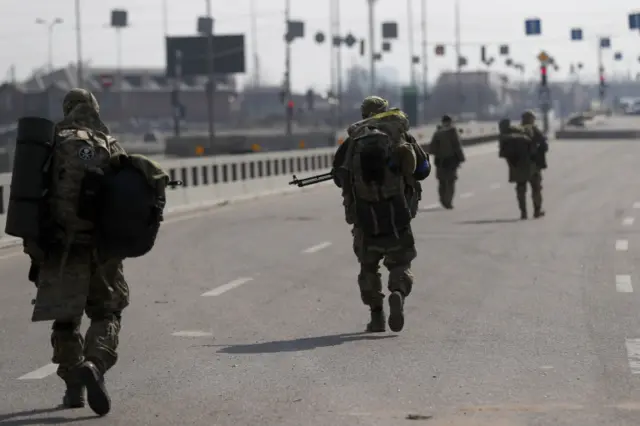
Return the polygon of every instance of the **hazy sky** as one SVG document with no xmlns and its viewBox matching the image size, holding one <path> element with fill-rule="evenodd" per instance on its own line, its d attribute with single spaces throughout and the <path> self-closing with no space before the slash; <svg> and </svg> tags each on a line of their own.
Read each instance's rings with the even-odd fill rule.
<svg viewBox="0 0 640 426">
<path fill-rule="evenodd" d="M 554 56 L 561 67 L 559 74 L 566 78 L 571 63 L 584 62 L 584 78 L 596 79 L 597 65 L 597 34 L 611 35 L 613 48 L 605 53 L 605 63 L 608 70 L 616 69 L 618 73 L 640 72 L 640 33 L 628 30 L 628 12 L 640 11 L 638 0 L 581 1 L 573 0 L 460 0 L 462 55 L 469 58 L 469 69 L 479 69 L 480 44 L 487 43 L 490 55 L 496 55 L 498 43 L 510 44 L 513 60 L 526 64 L 528 76 L 538 76 L 536 56 L 542 48 Z M 59 17 L 66 22 L 55 27 L 53 56 L 55 65 L 63 65 L 76 60 L 74 0 L 0 0 L 0 81 L 13 63 L 16 67 L 18 78 L 25 78 L 34 68 L 47 64 L 47 28 L 34 22 L 38 18 L 49 20 Z M 162 0 L 82 0 L 83 55 L 96 66 L 116 66 L 116 38 L 113 30 L 108 28 L 111 8 L 128 9 L 131 26 L 123 32 L 123 65 L 163 67 L 165 59 Z M 323 91 L 329 84 L 329 46 L 315 44 L 313 37 L 317 30 L 329 31 L 329 1 L 292 0 L 292 18 L 306 21 L 307 38 L 294 42 L 292 81 L 295 89 L 315 88 Z M 284 0 L 255 0 L 258 19 L 258 49 L 260 56 L 262 81 L 281 83 L 284 66 Z M 429 79 L 433 81 L 442 70 L 454 68 L 455 60 L 453 45 L 455 36 L 454 1 L 427 0 L 428 9 Z M 406 0 L 379 0 L 376 9 L 377 22 L 396 21 L 400 26 L 400 37 L 393 47 L 393 52 L 386 55 L 381 66 L 396 68 L 402 80 L 409 81 L 409 56 Z M 246 33 L 247 61 L 249 72 L 253 71 L 250 0 L 212 1 L 216 33 Z M 189 35 L 195 33 L 197 16 L 205 14 L 206 0 L 168 0 L 168 30 L 171 35 Z M 341 0 L 342 28 L 359 38 L 367 35 L 367 9 L 365 0 Z M 537 16 L 542 19 L 543 35 L 539 37 L 524 37 L 524 19 Z M 415 52 L 421 54 L 420 0 L 413 0 Z M 355 48 L 344 53 L 344 65 L 367 63 L 366 58 L 360 58 Z M 582 27 L 586 38 L 581 42 L 571 42 L 569 35 L 571 27 Z M 434 44 L 448 43 L 446 57 L 434 57 Z M 625 56 L 623 61 L 613 64 L 614 51 L 622 51 Z M 504 70 L 504 60 L 500 59 L 494 68 Z"/>
</svg>

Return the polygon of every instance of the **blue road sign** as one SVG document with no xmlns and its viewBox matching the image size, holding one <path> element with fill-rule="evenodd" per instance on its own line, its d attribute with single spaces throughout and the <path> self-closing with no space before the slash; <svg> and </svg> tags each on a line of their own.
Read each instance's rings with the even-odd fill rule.
<svg viewBox="0 0 640 426">
<path fill-rule="evenodd" d="M 610 38 L 606 37 L 608 38 L 601 38 L 600 41 L 600 48 L 610 48 L 611 46 L 611 42 Z"/>
<path fill-rule="evenodd" d="M 640 30 L 640 13 L 632 13 L 634 14 L 629 14 L 629 29 L 634 30 Z"/>
<path fill-rule="evenodd" d="M 623 56 L 622 52 L 616 52 L 614 55 L 614 60 L 619 61 L 623 59 Z"/>
<path fill-rule="evenodd" d="M 541 21 L 538 17 L 533 19 L 529 19 L 525 21 L 525 34 L 528 35 L 540 35 L 541 33 Z"/>
<path fill-rule="evenodd" d="M 579 41 L 583 40 L 583 33 L 582 29 L 576 28 L 575 29 L 571 29 L 571 34 L 570 32 L 571 40 L 574 41 Z"/>
</svg>

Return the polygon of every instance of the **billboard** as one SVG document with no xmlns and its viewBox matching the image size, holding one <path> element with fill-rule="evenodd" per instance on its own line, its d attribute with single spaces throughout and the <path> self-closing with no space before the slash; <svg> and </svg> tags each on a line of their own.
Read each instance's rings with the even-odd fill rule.
<svg viewBox="0 0 640 426">
<path fill-rule="evenodd" d="M 166 37 L 166 76 L 173 79 L 176 75 L 177 65 L 177 57 L 180 56 L 181 76 L 188 77 L 207 75 L 208 47 L 208 36 L 185 36 L 183 37 Z M 214 35 L 213 40 L 213 71 L 217 74 L 245 73 L 245 48 L 244 35 Z"/>
</svg>

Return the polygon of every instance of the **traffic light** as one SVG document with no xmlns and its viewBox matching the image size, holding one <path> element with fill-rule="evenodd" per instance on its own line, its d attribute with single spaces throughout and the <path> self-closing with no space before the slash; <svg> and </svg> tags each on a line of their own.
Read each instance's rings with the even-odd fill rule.
<svg viewBox="0 0 640 426">
<path fill-rule="evenodd" d="M 293 116 L 294 106 L 294 102 L 291 100 L 287 102 L 286 106 L 286 110 L 287 120 L 292 120 Z"/>
<path fill-rule="evenodd" d="M 541 84 L 544 88 L 545 87 L 547 86 L 547 66 L 545 65 L 541 65 L 540 69 L 541 77 Z"/>
<path fill-rule="evenodd" d="M 486 51 L 486 47 L 485 46 L 481 46 L 481 60 L 483 63 L 487 63 Z"/>
<path fill-rule="evenodd" d="M 309 110 L 313 110 L 314 108 L 314 101 L 315 95 L 312 89 L 309 89 L 306 94 L 306 100 L 307 106 Z"/>
</svg>

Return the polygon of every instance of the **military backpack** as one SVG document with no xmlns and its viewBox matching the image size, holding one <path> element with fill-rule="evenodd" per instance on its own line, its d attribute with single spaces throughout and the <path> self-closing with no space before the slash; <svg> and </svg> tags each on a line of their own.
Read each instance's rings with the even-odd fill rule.
<svg viewBox="0 0 640 426">
<path fill-rule="evenodd" d="M 388 134 L 374 126 L 366 126 L 353 139 L 353 150 L 351 154 L 351 186 L 355 208 L 356 226 L 369 236 L 399 236 L 400 232 L 408 228 L 413 217 L 405 195 L 406 182 L 400 171 L 397 151 L 400 144 L 408 144 L 402 139 L 396 142 Z"/>
</svg>

